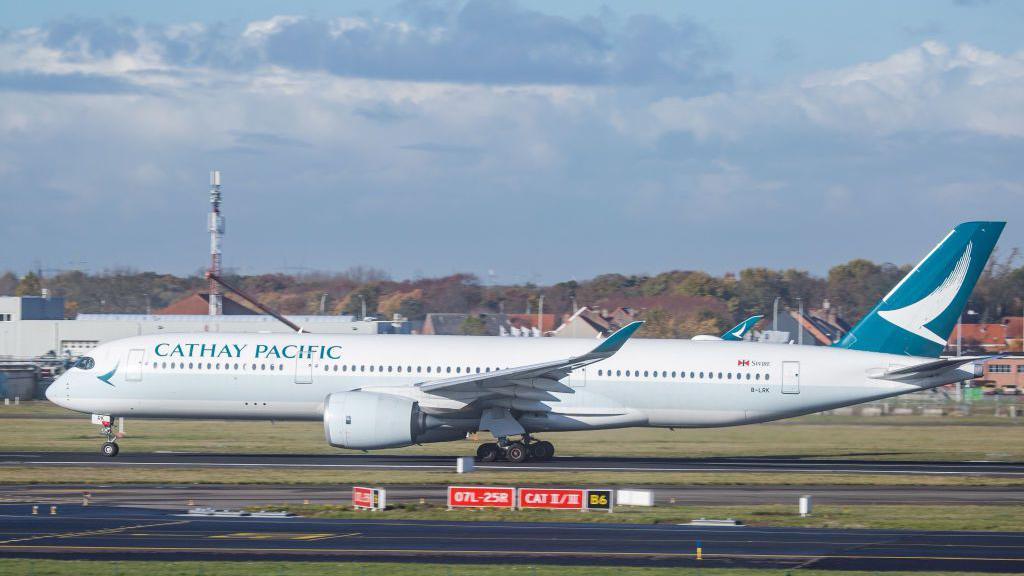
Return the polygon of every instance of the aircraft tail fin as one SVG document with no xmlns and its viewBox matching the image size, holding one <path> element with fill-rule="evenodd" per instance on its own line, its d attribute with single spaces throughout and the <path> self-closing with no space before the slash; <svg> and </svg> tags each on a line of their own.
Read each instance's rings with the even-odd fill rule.
<svg viewBox="0 0 1024 576">
<path fill-rule="evenodd" d="M 982 222 L 965 222 L 957 226 L 912 270 L 848 333 L 834 346 L 856 350 L 929 357 L 939 357 L 1004 227 L 1006 222 Z"/>
<path fill-rule="evenodd" d="M 738 341 L 743 339 L 747 332 L 755 326 L 760 320 L 764 318 L 764 315 L 754 315 L 744 320 L 737 325 L 723 333 L 721 337 L 722 340 L 731 341 Z"/>
</svg>

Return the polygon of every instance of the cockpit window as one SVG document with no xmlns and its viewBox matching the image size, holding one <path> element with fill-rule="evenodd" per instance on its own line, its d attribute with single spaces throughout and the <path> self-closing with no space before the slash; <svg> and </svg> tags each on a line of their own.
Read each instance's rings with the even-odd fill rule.
<svg viewBox="0 0 1024 576">
<path fill-rule="evenodd" d="M 90 357 L 85 356 L 78 359 L 73 365 L 73 367 L 78 368 L 85 370 L 93 369 L 95 363 L 94 359 Z"/>
</svg>

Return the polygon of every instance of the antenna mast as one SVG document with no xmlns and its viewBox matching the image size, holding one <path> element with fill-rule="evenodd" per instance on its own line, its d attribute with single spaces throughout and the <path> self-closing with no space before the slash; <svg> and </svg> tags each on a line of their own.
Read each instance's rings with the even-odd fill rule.
<svg viewBox="0 0 1024 576">
<path fill-rule="evenodd" d="M 208 226 L 210 237 L 211 259 L 209 273 L 209 316 L 218 316 L 223 314 L 223 305 L 220 285 L 212 278 L 219 278 L 221 273 L 221 242 L 225 229 L 225 221 L 220 212 L 221 195 L 220 184 L 220 171 L 211 171 L 210 176 L 210 195 L 211 211 L 209 215 Z"/>
</svg>

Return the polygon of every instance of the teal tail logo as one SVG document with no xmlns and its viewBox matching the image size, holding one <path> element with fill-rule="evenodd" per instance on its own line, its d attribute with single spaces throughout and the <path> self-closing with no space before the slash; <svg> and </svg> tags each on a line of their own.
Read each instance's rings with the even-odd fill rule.
<svg viewBox="0 0 1024 576">
<path fill-rule="evenodd" d="M 856 350 L 920 356 L 938 357 L 945 345 L 1004 227 L 1005 222 L 969 222 L 958 225 L 859 322 L 836 346 Z"/>
<path fill-rule="evenodd" d="M 115 374 L 118 368 L 119 364 L 118 362 L 112 370 L 104 374 L 97 376 L 98 379 L 102 381 L 106 384 L 110 386 L 114 387 L 110 380 Z"/>
<path fill-rule="evenodd" d="M 723 333 L 721 337 L 722 340 L 731 341 L 736 341 L 743 340 L 744 336 L 765 316 L 761 315 L 755 315 L 744 320 L 737 325 Z"/>
</svg>

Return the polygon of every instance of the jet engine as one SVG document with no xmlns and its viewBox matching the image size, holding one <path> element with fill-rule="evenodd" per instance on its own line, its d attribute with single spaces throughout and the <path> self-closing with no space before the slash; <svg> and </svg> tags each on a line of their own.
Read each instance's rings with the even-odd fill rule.
<svg viewBox="0 0 1024 576">
<path fill-rule="evenodd" d="M 404 397 L 374 392 L 351 391 L 331 393 L 325 401 L 324 422 L 326 439 L 331 446 L 354 449 L 377 449 L 401 447 L 417 443 L 453 440 L 464 437 L 465 431 L 448 427 L 441 421 L 421 411 L 417 402 Z"/>
</svg>

